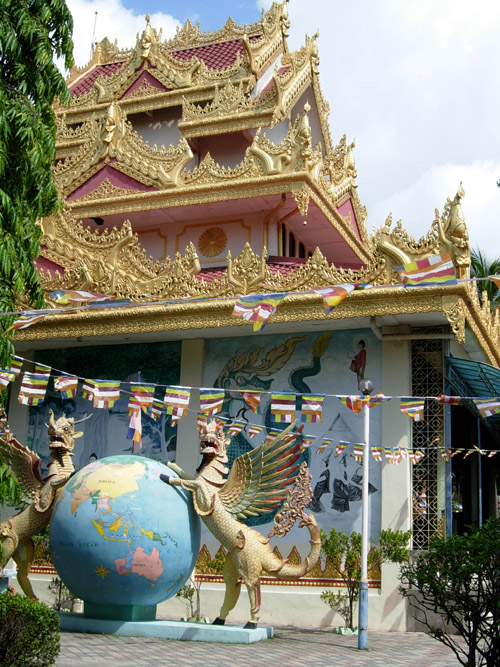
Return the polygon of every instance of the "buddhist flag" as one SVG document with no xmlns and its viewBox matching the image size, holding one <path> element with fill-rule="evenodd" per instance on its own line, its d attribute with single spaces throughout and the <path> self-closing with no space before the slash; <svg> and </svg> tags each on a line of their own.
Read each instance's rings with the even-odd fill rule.
<svg viewBox="0 0 500 667">
<path fill-rule="evenodd" d="M 398 447 L 393 450 L 393 462 L 395 465 L 399 465 L 403 457 L 402 456 L 401 451 L 399 447 Z"/>
<path fill-rule="evenodd" d="M 488 277 L 496 286 L 500 288 L 500 276 L 488 276 Z"/>
<path fill-rule="evenodd" d="M 500 401 L 496 398 L 489 399 L 474 399 L 472 401 L 483 418 L 494 416 L 500 412 Z"/>
<path fill-rule="evenodd" d="M 160 419 L 165 409 L 165 406 L 163 402 L 157 399 L 153 399 L 153 401 L 151 409 L 151 415 L 152 419 L 156 421 L 159 417 Z"/>
<path fill-rule="evenodd" d="M 400 400 L 400 410 L 416 422 L 423 420 L 424 414 L 424 399 L 416 399 L 412 398 L 402 397 Z"/>
<path fill-rule="evenodd" d="M 322 394 L 302 394 L 301 421 L 305 423 L 314 423 L 322 421 L 322 414 L 323 404 L 326 396 Z"/>
<path fill-rule="evenodd" d="M 488 454 L 488 458 L 490 458 L 494 456 L 498 453 L 498 450 L 493 450 L 495 451 L 490 451 Z"/>
<path fill-rule="evenodd" d="M 448 461 L 452 458 L 451 457 L 450 449 L 449 449 L 442 447 L 438 449 L 440 449 L 440 453 L 444 461 Z"/>
<path fill-rule="evenodd" d="M 82 389 L 82 397 L 88 400 L 93 400 L 94 393 L 95 389 L 95 381 L 90 379 L 84 379 Z"/>
<path fill-rule="evenodd" d="M 377 406 L 392 399 L 392 397 L 383 395 L 385 394 L 380 392 L 373 396 L 369 396 L 365 398 L 367 408 L 371 408 Z"/>
<path fill-rule="evenodd" d="M 382 462 L 382 448 L 380 447 L 371 447 L 371 452 L 374 459 L 379 462 Z"/>
<path fill-rule="evenodd" d="M 232 437 L 236 436 L 239 433 L 245 428 L 246 424 L 245 422 L 241 421 L 234 421 L 229 427 L 228 431 L 228 435 Z"/>
<path fill-rule="evenodd" d="M 132 394 L 140 405 L 142 410 L 149 415 L 152 407 L 155 389 L 155 384 L 133 384 L 131 387 Z"/>
<path fill-rule="evenodd" d="M 129 399 L 128 410 L 130 418 L 129 426 L 127 435 L 127 439 L 132 440 L 132 453 L 137 453 L 142 447 L 142 429 L 141 412 L 142 404 L 134 395 Z"/>
<path fill-rule="evenodd" d="M 272 429 L 272 428 L 268 430 L 265 440 L 265 444 L 269 444 L 272 440 L 278 436 L 281 431 L 278 429 Z"/>
<path fill-rule="evenodd" d="M 76 394 L 78 383 L 78 377 L 73 375 L 74 376 L 62 376 L 54 378 L 54 390 L 59 391 L 63 400 L 74 398 Z"/>
<path fill-rule="evenodd" d="M 245 401 L 250 409 L 255 413 L 259 413 L 260 411 L 261 394 L 259 391 L 249 390 L 242 391 L 242 396 Z"/>
<path fill-rule="evenodd" d="M 340 396 L 338 397 L 342 403 L 356 414 L 360 413 L 364 406 L 367 402 L 367 400 L 364 396 L 350 395 L 348 396 Z"/>
<path fill-rule="evenodd" d="M 295 420 L 296 398 L 296 394 L 289 392 L 284 392 L 280 393 L 271 393 L 271 415 L 275 422 L 282 423 L 291 423 Z"/>
<path fill-rule="evenodd" d="M 50 376 L 51 372 L 51 367 L 43 364 L 35 363 L 35 374 L 43 376 L 47 378 L 47 381 Z"/>
<path fill-rule="evenodd" d="M 394 454 L 392 448 L 384 448 L 384 454 L 386 459 L 390 464 L 394 464 Z"/>
<path fill-rule="evenodd" d="M 19 375 L 22 369 L 24 359 L 21 358 L 16 356 L 12 356 L 11 359 L 10 366 L 10 370 L 16 374 L 17 375 Z"/>
<path fill-rule="evenodd" d="M 320 445 L 315 453 L 319 454 L 323 452 L 327 447 L 333 445 L 333 440 L 329 438 L 323 438 Z"/>
<path fill-rule="evenodd" d="M 14 322 L 10 327 L 5 330 L 5 334 L 6 333 L 13 330 L 19 330 L 27 328 L 31 326 L 45 317 L 46 313 L 47 312 L 43 312 L 42 314 L 34 312 L 30 313 L 24 313 L 17 319 Z"/>
<path fill-rule="evenodd" d="M 434 255 L 425 259 L 419 260 L 400 266 L 395 266 L 405 287 L 451 284 L 456 284 L 455 268 L 450 253 L 445 253 L 441 255 Z"/>
<path fill-rule="evenodd" d="M 435 399 L 439 404 L 444 405 L 459 405 L 461 402 L 461 398 L 462 397 L 441 395 L 441 396 L 435 398 Z"/>
<path fill-rule="evenodd" d="M 0 371 L 0 391 L 2 391 L 6 389 L 9 384 L 13 381 L 15 377 L 15 373 L 11 371 L 1 370 Z"/>
<path fill-rule="evenodd" d="M 300 444 L 300 450 L 303 451 L 309 448 L 314 440 L 314 438 L 312 438 L 306 437 L 308 438 L 302 438 L 302 440 Z"/>
<path fill-rule="evenodd" d="M 356 285 L 354 284 L 348 284 L 344 285 L 341 285 L 313 290 L 314 292 L 320 295 L 323 299 L 325 315 L 327 315 L 338 305 L 355 289 Z"/>
<path fill-rule="evenodd" d="M 249 438 L 254 438 L 265 429 L 264 428 L 263 426 L 255 425 L 253 425 L 248 428 L 248 434 Z"/>
<path fill-rule="evenodd" d="M 336 447 L 335 456 L 338 457 L 344 451 L 347 446 L 348 443 L 342 442 L 338 442 L 337 446 Z"/>
<path fill-rule="evenodd" d="M 213 415 L 221 411 L 225 395 L 224 390 L 201 388 L 200 391 L 200 412 L 209 415 Z"/>
<path fill-rule="evenodd" d="M 363 445 L 357 444 L 355 444 L 353 448 L 354 458 L 356 462 L 361 462 L 363 458 Z"/>
<path fill-rule="evenodd" d="M 18 402 L 25 405 L 36 406 L 43 402 L 46 392 L 48 381 L 48 376 L 39 374 L 25 372 L 22 379 L 21 388 L 18 397 Z"/>
<path fill-rule="evenodd" d="M 177 386 L 167 386 L 166 389 L 164 399 L 164 404 L 167 414 L 172 416 L 172 422 L 176 422 L 187 415 L 190 396 L 191 387 Z"/>
<path fill-rule="evenodd" d="M 116 299 L 116 297 L 103 295 L 104 294 L 83 291 L 75 290 L 65 290 L 59 289 L 50 293 L 49 297 L 58 304 L 63 305 L 78 303 L 87 303 L 95 301 L 107 301 Z"/>
<path fill-rule="evenodd" d="M 253 323 L 253 328 L 254 332 L 260 331 L 264 328 L 283 300 L 289 294 L 285 293 L 277 294 L 265 294 L 244 296 L 239 298 L 234 307 L 232 315 L 237 317 L 241 317 L 245 320 Z"/>
<path fill-rule="evenodd" d="M 95 408 L 106 409 L 113 407 L 115 403 L 120 397 L 120 381 L 98 380 L 94 380 L 93 405 Z"/>
<path fill-rule="evenodd" d="M 197 427 L 199 432 L 206 431 L 207 427 L 207 415 L 205 414 L 198 413 L 197 418 Z"/>
</svg>

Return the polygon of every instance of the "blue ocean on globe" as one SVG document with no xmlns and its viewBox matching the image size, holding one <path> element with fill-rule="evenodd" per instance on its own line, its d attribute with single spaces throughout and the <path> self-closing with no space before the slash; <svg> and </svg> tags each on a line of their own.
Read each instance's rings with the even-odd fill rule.
<svg viewBox="0 0 500 667">
<path fill-rule="evenodd" d="M 160 474 L 178 476 L 161 463 L 144 457 L 129 455 L 108 457 L 91 463 L 74 475 L 60 493 L 51 518 L 49 537 L 53 564 L 63 582 L 75 596 L 93 604 L 151 606 L 174 596 L 188 579 L 196 562 L 200 547 L 200 521 L 194 510 L 190 493 L 160 481 Z"/>
</svg>

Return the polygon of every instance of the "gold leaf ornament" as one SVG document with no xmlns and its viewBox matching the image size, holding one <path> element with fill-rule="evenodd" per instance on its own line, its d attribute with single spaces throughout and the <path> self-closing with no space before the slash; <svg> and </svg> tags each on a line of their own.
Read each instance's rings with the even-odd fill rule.
<svg viewBox="0 0 500 667">
<path fill-rule="evenodd" d="M 200 236 L 198 242 L 198 247 L 201 254 L 206 257 L 215 257 L 225 250 L 227 243 L 227 236 L 224 230 L 218 227 L 210 228 L 204 231 Z"/>
</svg>

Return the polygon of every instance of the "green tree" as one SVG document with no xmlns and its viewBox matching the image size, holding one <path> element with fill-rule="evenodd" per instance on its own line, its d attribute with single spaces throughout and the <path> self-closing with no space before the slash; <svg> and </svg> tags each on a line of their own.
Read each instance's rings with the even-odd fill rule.
<svg viewBox="0 0 500 667">
<path fill-rule="evenodd" d="M 451 648 L 461 664 L 470 667 L 477 665 L 499 666 L 500 660 L 500 519 L 490 519 L 484 526 L 460 536 L 456 535 L 435 539 L 430 545 L 428 551 L 423 553 L 413 562 L 402 568 L 401 575 L 404 586 L 399 590 L 415 611 L 415 617 L 428 628 L 428 634 Z M 456 636 L 447 632 L 450 625 L 454 627 L 458 633 L 465 641 L 465 645 L 456 641 Z"/>
<path fill-rule="evenodd" d="M 482 300 L 483 291 L 486 291 L 490 304 L 492 311 L 500 305 L 500 294 L 499 289 L 493 281 L 486 279 L 491 275 L 500 275 L 500 259 L 489 261 L 486 256 L 480 249 L 471 249 L 471 277 L 482 278 L 486 278 L 477 282 L 477 287 L 480 300 Z"/>
<path fill-rule="evenodd" d="M 66 69 L 73 65 L 72 18 L 64 0 L 0 0 L 0 313 L 15 311 L 18 296 L 27 306 L 39 308 L 44 305 L 43 293 L 33 261 L 39 256 L 41 231 L 36 221 L 54 212 L 59 203 L 51 169 L 55 158 L 55 118 L 51 107 L 56 97 L 63 102 L 69 102 L 69 93 L 63 77 L 54 62 L 55 57 L 62 58 Z M 13 348 L 9 337 L 4 334 L 0 336 L 0 368 L 6 368 Z M 0 317 L 0 334 L 10 326 L 14 317 Z"/>
</svg>

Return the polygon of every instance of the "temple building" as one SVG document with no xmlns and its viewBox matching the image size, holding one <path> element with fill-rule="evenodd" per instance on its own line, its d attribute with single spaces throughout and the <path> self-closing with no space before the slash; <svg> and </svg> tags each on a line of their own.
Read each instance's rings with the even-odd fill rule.
<svg viewBox="0 0 500 667">
<path fill-rule="evenodd" d="M 246 426 L 230 442 L 230 460 L 263 442 L 269 429 L 286 426 L 271 409 L 272 393 L 292 395 L 298 420 L 308 394 L 324 396 L 322 416 L 304 422 L 304 457 L 309 463 L 314 494 L 310 505 L 322 529 L 361 530 L 362 464 L 354 446 L 363 442 L 363 419 L 345 399 L 360 394 L 360 382 L 367 377 L 389 400 L 370 409 L 370 535 L 376 541 L 381 529 L 412 529 L 413 549 L 425 549 L 433 535 L 456 532 L 497 515 L 500 483 L 499 420 L 481 411 L 474 399 L 500 396 L 500 319 L 470 277 L 470 245 L 461 203 L 464 193 L 461 185 L 430 222 L 429 233 L 418 241 L 389 216 L 372 235 L 367 231 L 367 211 L 359 199 L 353 141 L 332 139 L 328 103 L 321 90 L 317 36 L 307 37 L 299 51 L 290 51 L 287 41 L 288 20 L 286 2 L 274 5 L 254 24 L 240 26 L 231 19 L 219 30 L 208 34 L 189 21 L 169 40 L 148 19 L 134 46 L 123 51 L 106 39 L 95 45 L 90 64 L 73 70 L 67 82 L 72 96 L 70 106 L 57 106 L 57 160 L 54 172 L 63 207 L 55 216 L 42 220 L 43 245 L 38 267 L 51 312 L 31 327 L 18 331 L 14 342 L 24 370 L 33 371 L 32 361 L 50 366 L 53 376 L 70 373 L 81 379 L 118 380 L 124 392 L 111 409 L 96 408 L 80 394 L 64 400 L 50 381 L 46 401 L 37 407 L 17 403 L 20 379 L 13 385 L 8 420 L 17 438 L 45 456 L 47 409 L 79 415 L 93 412 L 75 449 L 75 468 L 85 467 L 90 458 L 131 452 L 127 406 L 130 383 L 141 381 L 155 387 L 155 397 L 162 401 L 166 387 L 179 386 L 190 389 L 189 410 L 176 427 L 166 413 L 156 420 L 143 414 L 141 455 L 177 463 L 193 472 L 200 461 L 197 428 L 200 388 L 223 391 L 222 418 L 242 420 Z M 261 623 L 331 625 L 332 615 L 319 593 L 340 583 L 333 563 L 323 562 L 297 584 L 266 578 Z M 393 564 L 370 573 L 369 616 L 372 629 L 403 630 L 412 627 Z M 398 267 L 450 254 L 458 281 L 405 288 Z M 221 578 L 205 566 L 219 548 L 207 532 L 198 564 L 198 576 L 207 581 L 204 614 L 216 616 L 223 593 Z M 250 294 L 280 302 L 263 331 L 253 331 L 251 321 L 233 314 L 237 300 Z M 300 560 L 308 553 L 308 532 L 295 528 L 276 546 L 282 556 Z M 80 291 L 120 298 L 114 301 L 62 305 L 57 295 Z M 320 289 L 345 286 L 347 295 L 327 315 Z M 422 398 L 421 419 L 402 409 L 404 398 Z M 243 394 L 245 389 L 260 393 L 260 411 L 254 412 Z M 246 620 L 247 600 L 237 606 L 235 620 Z M 459 406 L 437 400 L 442 396 L 463 396 Z M 178 601 L 167 602 L 168 613 L 178 614 Z M 272 516 L 260 528 L 267 535 Z"/>
</svg>

